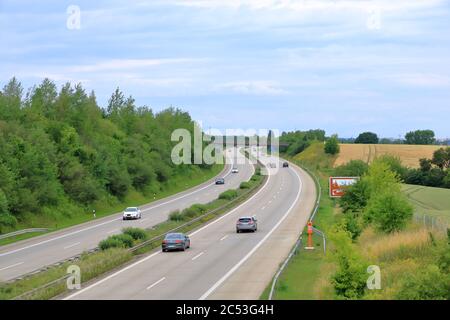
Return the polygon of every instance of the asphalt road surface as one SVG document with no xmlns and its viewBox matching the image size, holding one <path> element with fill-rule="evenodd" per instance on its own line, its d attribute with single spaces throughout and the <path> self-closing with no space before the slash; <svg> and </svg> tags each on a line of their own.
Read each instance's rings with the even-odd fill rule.
<svg viewBox="0 0 450 320">
<path fill-rule="evenodd" d="M 142 214 L 142 219 L 136 220 L 122 221 L 122 213 L 113 214 L 107 217 L 23 241 L 0 247 L 0 281 L 6 281 L 74 256 L 84 251 L 95 248 L 100 241 L 111 235 L 120 233 L 122 228 L 130 226 L 142 228 L 148 228 L 166 220 L 171 212 L 178 209 L 183 209 L 197 203 L 207 203 L 217 198 L 220 193 L 232 188 L 238 188 L 242 181 L 247 181 L 254 174 L 254 166 L 245 161 L 244 155 L 236 150 L 226 150 L 227 158 L 225 169 L 219 177 L 225 177 L 226 185 L 215 185 L 214 179 L 194 188 L 170 197 L 140 207 Z M 240 173 L 231 173 L 231 169 L 235 163 Z"/>
<path fill-rule="evenodd" d="M 192 247 L 184 252 L 170 252 L 164 253 L 159 250 L 104 277 L 84 285 L 82 289 L 67 295 L 64 299 L 128 299 L 132 300 L 145 299 L 190 299 L 208 299 L 224 285 L 237 272 L 257 253 L 264 256 L 270 256 L 277 252 L 263 251 L 265 245 L 282 225 L 295 215 L 295 208 L 302 204 L 312 209 L 315 199 L 314 182 L 309 178 L 307 185 L 301 180 L 308 175 L 296 167 L 280 168 L 280 162 L 262 155 L 261 160 L 265 164 L 276 162 L 278 168 L 268 168 L 270 175 L 264 186 L 253 196 L 238 207 L 190 234 Z M 235 223 L 239 217 L 256 215 L 258 222 L 258 231 L 254 233 L 236 233 Z M 292 247 L 292 243 L 283 243 L 283 249 L 286 253 Z M 276 255 L 279 264 L 285 256 Z M 273 276 L 273 269 L 268 269 L 269 277 Z M 302 224 L 306 221 L 307 216 L 303 216 Z M 226 296 L 228 300 L 234 296 Z M 301 197 L 306 193 L 308 197 Z M 242 286 L 247 285 L 242 281 Z"/>
</svg>

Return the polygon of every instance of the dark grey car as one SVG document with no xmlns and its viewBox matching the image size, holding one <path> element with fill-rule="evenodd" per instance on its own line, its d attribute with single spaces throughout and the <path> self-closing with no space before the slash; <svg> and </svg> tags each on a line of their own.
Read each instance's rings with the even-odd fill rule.
<svg viewBox="0 0 450 320">
<path fill-rule="evenodd" d="M 257 231 L 257 219 L 254 217 L 242 217 L 240 218 L 239 218 L 236 224 L 236 232 L 239 233 L 243 231 L 249 231 L 253 232 Z"/>
<path fill-rule="evenodd" d="M 223 185 L 225 184 L 225 180 L 224 178 L 220 178 L 216 180 L 215 184 L 218 185 Z"/>
<path fill-rule="evenodd" d="M 182 233 L 168 233 L 165 237 L 162 243 L 162 251 L 164 252 L 172 250 L 179 250 L 184 251 L 190 247 L 191 241 L 190 243 L 190 238 L 186 235 Z"/>
</svg>

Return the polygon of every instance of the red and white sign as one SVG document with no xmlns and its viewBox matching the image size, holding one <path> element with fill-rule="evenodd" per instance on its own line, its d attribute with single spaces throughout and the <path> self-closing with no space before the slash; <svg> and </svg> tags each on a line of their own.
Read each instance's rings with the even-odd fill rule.
<svg viewBox="0 0 450 320">
<path fill-rule="evenodd" d="M 360 178 L 358 177 L 330 177 L 329 182 L 329 191 L 330 197 L 336 198 L 341 197 L 345 194 L 345 190 L 350 186 L 356 183 Z"/>
</svg>

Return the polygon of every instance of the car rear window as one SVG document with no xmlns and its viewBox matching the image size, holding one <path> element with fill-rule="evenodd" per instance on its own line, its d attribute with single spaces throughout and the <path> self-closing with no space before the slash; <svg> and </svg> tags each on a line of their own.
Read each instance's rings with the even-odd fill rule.
<svg viewBox="0 0 450 320">
<path fill-rule="evenodd" d="M 251 219 L 249 218 L 240 218 L 239 221 L 242 222 L 247 223 L 251 221 Z"/>
<path fill-rule="evenodd" d="M 128 212 L 132 212 L 137 211 L 137 208 L 128 208 L 124 211 Z"/>
<path fill-rule="evenodd" d="M 168 234 L 167 236 L 166 234 L 166 239 L 181 239 L 185 237 L 181 234 Z"/>
</svg>

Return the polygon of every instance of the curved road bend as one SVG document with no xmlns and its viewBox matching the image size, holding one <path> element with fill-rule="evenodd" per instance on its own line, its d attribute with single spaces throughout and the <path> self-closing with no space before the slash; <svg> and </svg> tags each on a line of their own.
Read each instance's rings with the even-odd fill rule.
<svg viewBox="0 0 450 320">
<path fill-rule="evenodd" d="M 273 255 L 281 262 L 291 247 L 298 234 L 298 228 L 291 230 L 291 238 L 281 245 L 284 249 L 273 252 L 261 250 L 273 239 L 279 230 L 284 230 L 287 221 L 303 224 L 307 217 L 299 216 L 297 210 L 299 205 L 312 206 L 315 200 L 314 190 L 311 194 L 310 188 L 316 189 L 309 181 L 303 181 L 304 176 L 299 174 L 299 169 L 291 166 L 291 168 L 269 170 L 278 172 L 271 175 L 261 190 L 246 202 L 218 219 L 191 233 L 192 248 L 184 252 L 174 252 L 164 253 L 157 251 L 109 275 L 85 285 L 84 288 L 69 295 L 64 299 L 205 299 L 221 289 L 234 274 L 238 274 L 253 257 L 260 254 L 269 258 Z M 258 221 L 258 232 L 236 234 L 235 223 L 239 216 L 257 215 Z M 273 264 L 261 260 L 261 268 Z M 268 271 L 270 280 L 273 275 L 271 266 Z M 272 160 L 263 157 L 262 162 L 266 163 Z M 227 295 L 226 299 L 232 299 L 233 295 Z M 262 288 L 268 283 L 265 277 L 266 282 Z"/>
<path fill-rule="evenodd" d="M 82 252 L 96 247 L 101 240 L 111 235 L 120 233 L 122 228 L 129 226 L 148 228 L 166 220 L 171 211 L 186 208 L 196 203 L 207 203 L 217 198 L 220 193 L 231 188 L 238 188 L 242 181 L 247 181 L 254 174 L 254 167 L 250 163 L 243 161 L 245 156 L 235 149 L 234 152 L 227 151 L 227 164 L 220 176 L 226 178 L 226 185 L 215 185 L 213 179 L 187 191 L 178 194 L 141 207 L 142 219 L 135 221 L 122 221 L 122 213 L 113 214 L 107 217 L 23 241 L 0 247 L 0 280 L 6 281 L 74 256 Z M 239 173 L 231 174 L 232 163 L 238 163 Z"/>
</svg>

